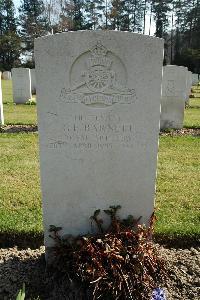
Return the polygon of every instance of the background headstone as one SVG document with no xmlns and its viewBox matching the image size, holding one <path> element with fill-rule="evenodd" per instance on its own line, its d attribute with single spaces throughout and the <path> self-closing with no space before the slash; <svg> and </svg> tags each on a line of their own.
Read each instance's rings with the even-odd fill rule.
<svg viewBox="0 0 200 300">
<path fill-rule="evenodd" d="M 2 74 L 2 79 L 7 80 L 11 80 L 12 79 L 11 76 L 11 72 L 9 71 L 4 71 Z"/>
<path fill-rule="evenodd" d="M 193 73 L 192 76 L 192 85 L 198 85 L 199 81 L 199 77 L 198 74 Z"/>
<path fill-rule="evenodd" d="M 96 209 L 106 209 L 111 205 L 122 205 L 121 216 L 126 217 L 131 214 L 135 217 L 142 216 L 142 222 L 147 223 L 154 209 L 154 199 L 158 143 L 163 53 L 163 40 L 138 34 L 124 32 L 94 31 L 70 32 L 36 39 L 35 46 L 36 72 L 41 166 L 41 177 L 43 200 L 43 210 L 45 233 L 45 244 L 48 248 L 53 242 L 49 237 L 48 229 L 51 224 L 63 227 L 62 233 L 75 235 L 90 232 L 91 228 L 89 218 Z"/>
<path fill-rule="evenodd" d="M 32 94 L 36 94 L 36 80 L 35 69 L 30 69 L 31 77 L 31 88 Z"/>
<path fill-rule="evenodd" d="M 163 68 L 162 94 L 161 105 L 161 115 L 160 128 L 163 129 L 171 128 L 180 129 L 183 127 L 184 115 L 185 102 L 187 87 L 187 74 L 185 68 L 183 67 L 172 65 L 168 65 Z"/>
<path fill-rule="evenodd" d="M 2 94 L 1 79 L 0 81 L 0 124 L 3 125 L 4 125 L 4 121 L 3 106 Z M 0 79 L 1 77 L 1 71 L 0 73 Z"/>
<path fill-rule="evenodd" d="M 28 68 L 13 68 L 12 71 L 12 75 L 13 93 L 13 97 L 14 103 L 19 104 L 23 104 L 27 102 L 28 100 L 32 98 L 31 89 L 31 82 L 30 69 Z"/>
</svg>

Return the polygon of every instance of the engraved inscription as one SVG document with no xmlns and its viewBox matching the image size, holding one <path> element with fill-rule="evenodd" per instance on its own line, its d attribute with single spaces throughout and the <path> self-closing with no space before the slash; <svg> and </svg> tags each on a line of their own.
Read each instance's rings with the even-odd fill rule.
<svg viewBox="0 0 200 300">
<path fill-rule="evenodd" d="M 69 90 L 68 88 L 63 88 L 60 93 L 59 101 L 66 103 L 82 103 L 86 105 L 105 106 L 112 105 L 116 103 L 125 104 L 130 104 L 135 102 L 136 98 L 135 89 L 130 89 L 123 85 L 119 81 L 119 76 L 116 72 L 113 68 L 114 59 L 112 59 L 112 55 L 108 56 L 109 51 L 99 42 L 89 51 L 89 55 L 84 59 L 84 54 L 81 60 L 84 60 L 84 70 L 81 74 L 81 78 L 80 82 L 73 83 Z M 120 70 L 118 67 L 118 71 L 120 74 Z M 123 80 L 125 84 L 126 80 Z"/>
<path fill-rule="evenodd" d="M 166 92 L 166 96 L 171 96 L 175 95 L 175 84 L 174 80 L 168 80 L 167 83 Z"/>
<path fill-rule="evenodd" d="M 133 148 L 134 130 L 134 125 L 130 122 L 123 122 L 119 116 L 114 114 L 103 115 L 105 114 L 95 115 L 85 115 L 81 114 L 79 115 L 72 115 L 69 120 L 62 126 L 63 132 L 62 139 L 56 140 L 49 140 L 49 144 L 48 147 L 54 149 L 60 149 L 68 147 L 75 150 L 108 150 L 114 147 Z"/>
</svg>

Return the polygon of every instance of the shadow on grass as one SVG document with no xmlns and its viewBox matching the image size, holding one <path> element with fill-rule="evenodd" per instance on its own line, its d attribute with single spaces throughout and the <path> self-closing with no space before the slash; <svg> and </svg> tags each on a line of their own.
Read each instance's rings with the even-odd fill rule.
<svg viewBox="0 0 200 300">
<path fill-rule="evenodd" d="M 33 132 L 37 132 L 38 130 L 38 129 L 37 125 L 26 125 L 22 124 L 14 125 L 7 124 L 7 125 L 0 126 L 0 133 L 15 133 L 26 132 L 24 133 Z"/>
<path fill-rule="evenodd" d="M 4 232 L 0 232 L 0 248 L 8 248 L 17 246 L 20 249 L 25 249 L 29 248 L 33 249 L 37 249 L 44 245 L 44 238 L 43 233 L 24 233 Z M 200 247 L 200 236 L 199 234 L 193 235 L 175 234 L 175 233 L 170 235 L 168 234 L 155 233 L 153 236 L 153 241 L 169 248 L 173 247 L 174 248 L 188 248 L 198 246 Z"/>
<path fill-rule="evenodd" d="M 5 232 L 0 232 L 0 248 L 5 248 L 14 247 L 16 246 L 20 249 L 28 249 L 26 248 L 36 249 L 43 245 L 44 245 L 44 238 L 43 233 L 37 233 L 33 232 L 27 233 Z"/>
<path fill-rule="evenodd" d="M 175 234 L 170 234 L 172 235 L 167 234 L 155 233 L 153 237 L 154 242 L 155 242 L 166 247 L 167 248 L 180 248 L 184 249 L 199 246 L 200 248 L 200 234 L 193 235 Z"/>
</svg>

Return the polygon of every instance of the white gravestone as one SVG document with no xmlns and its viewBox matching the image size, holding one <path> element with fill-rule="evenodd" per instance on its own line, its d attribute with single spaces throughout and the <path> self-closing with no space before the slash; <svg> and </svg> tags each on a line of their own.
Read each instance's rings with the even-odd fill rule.
<svg viewBox="0 0 200 300">
<path fill-rule="evenodd" d="M 32 98 L 31 88 L 31 84 L 30 69 L 28 68 L 13 68 L 12 71 L 12 75 L 13 93 L 13 97 L 14 103 L 19 104 L 23 104 L 27 102 L 28 100 Z"/>
<path fill-rule="evenodd" d="M 4 121 L 3 106 L 2 94 L 1 79 L 0 81 L 0 124 L 3 125 L 4 125 Z M 0 73 L 0 79 L 1 77 L 1 71 Z"/>
<path fill-rule="evenodd" d="M 192 85 L 198 85 L 199 81 L 199 77 L 198 74 L 193 73 L 192 76 Z"/>
<path fill-rule="evenodd" d="M 183 67 L 172 65 L 168 65 L 163 68 L 162 94 L 161 105 L 161 118 L 160 125 L 161 129 L 165 129 L 169 128 L 180 129 L 183 127 L 184 113 L 186 95 L 187 87 L 187 78 L 186 69 Z"/>
<path fill-rule="evenodd" d="M 31 88 L 32 94 L 36 94 L 36 80 L 35 69 L 30 69 L 31 77 Z"/>
<path fill-rule="evenodd" d="M 40 144 L 40 157 L 44 223 L 45 231 L 45 245 L 49 248 L 52 244 L 48 230 L 50 225 L 62 226 L 62 234 L 82 234 L 91 231 L 91 227 L 89 219 L 96 209 L 106 209 L 111 205 L 122 205 L 121 216 L 126 217 L 131 214 L 136 217 L 143 216 L 142 221 L 147 223 L 154 209 L 154 198 L 159 131 L 160 103 L 163 53 L 163 40 L 147 36 L 131 33 L 108 31 L 82 31 L 64 33 L 52 36 L 48 36 L 37 39 L 35 43 L 36 74 L 37 86 L 38 111 Z"/>
<path fill-rule="evenodd" d="M 11 72 L 9 71 L 4 71 L 2 74 L 2 79 L 7 80 L 11 80 L 12 79 L 11 76 Z"/>
</svg>

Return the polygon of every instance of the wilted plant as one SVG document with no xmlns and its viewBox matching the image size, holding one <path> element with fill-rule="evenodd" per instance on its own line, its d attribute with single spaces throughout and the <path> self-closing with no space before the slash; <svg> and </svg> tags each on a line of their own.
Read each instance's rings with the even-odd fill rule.
<svg viewBox="0 0 200 300">
<path fill-rule="evenodd" d="M 139 300 L 144 299 L 150 299 L 153 289 L 159 286 L 165 276 L 165 270 L 164 261 L 158 257 L 157 251 L 151 239 L 155 218 L 156 217 L 152 216 L 149 228 L 138 224 L 141 217 L 136 220 L 130 215 L 126 220 L 122 220 L 116 215 L 121 206 L 111 206 L 109 210 L 104 211 L 111 218 L 111 223 L 107 230 L 103 232 L 102 219 L 99 218 L 100 210 L 97 210 L 90 219 L 95 222 L 100 233 L 92 236 L 83 236 L 73 237 L 70 235 L 64 238 L 59 235 L 60 227 L 50 226 L 51 237 L 55 240 L 54 254 L 56 267 L 65 272 L 71 282 L 78 282 L 84 285 L 88 292 L 89 299 L 111 299 L 115 300 L 120 299 L 122 300 L 129 299 Z"/>
</svg>

